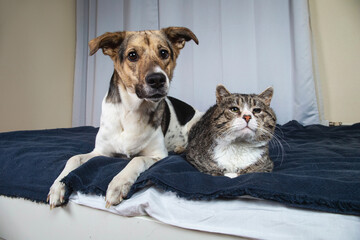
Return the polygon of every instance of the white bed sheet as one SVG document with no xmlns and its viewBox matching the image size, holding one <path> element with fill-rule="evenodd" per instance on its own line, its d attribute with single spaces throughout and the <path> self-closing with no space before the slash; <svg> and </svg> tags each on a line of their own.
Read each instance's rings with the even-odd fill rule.
<svg viewBox="0 0 360 240">
<path fill-rule="evenodd" d="M 148 215 L 164 223 L 184 228 L 209 232 L 213 232 L 237 236 L 261 239 L 360 239 L 360 217 L 348 215 L 336 214 L 301 209 L 289 207 L 279 203 L 263 200 L 245 197 L 232 200 L 213 200 L 209 201 L 197 200 L 187 200 L 176 196 L 175 193 L 162 191 L 154 187 L 151 187 L 140 191 L 127 200 L 123 201 L 120 205 L 106 209 L 104 197 L 75 193 L 71 195 L 70 201 L 79 204 L 98 209 L 111 212 L 123 216 L 143 216 Z"/>
</svg>

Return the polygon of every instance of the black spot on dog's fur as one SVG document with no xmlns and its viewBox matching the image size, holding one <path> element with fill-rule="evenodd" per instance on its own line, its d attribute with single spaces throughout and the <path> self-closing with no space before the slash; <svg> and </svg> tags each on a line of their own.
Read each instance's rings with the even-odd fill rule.
<svg viewBox="0 0 360 240">
<path fill-rule="evenodd" d="M 164 135 L 164 137 L 167 132 L 169 127 L 170 119 L 170 110 L 168 105 L 166 101 L 165 102 L 165 107 L 162 119 L 161 125 L 162 131 Z"/>
<path fill-rule="evenodd" d="M 180 124 L 181 125 L 183 126 L 184 125 L 192 119 L 195 114 L 195 112 L 194 108 L 184 102 L 172 97 L 168 97 L 168 98 L 171 102 L 174 108 L 176 115 L 177 118 Z"/>
<path fill-rule="evenodd" d="M 118 87 L 118 83 L 119 77 L 116 71 L 114 69 L 114 72 L 111 78 L 110 84 L 107 96 L 106 98 L 106 102 L 111 103 L 119 103 L 121 102 L 121 98 L 120 93 Z"/>
</svg>

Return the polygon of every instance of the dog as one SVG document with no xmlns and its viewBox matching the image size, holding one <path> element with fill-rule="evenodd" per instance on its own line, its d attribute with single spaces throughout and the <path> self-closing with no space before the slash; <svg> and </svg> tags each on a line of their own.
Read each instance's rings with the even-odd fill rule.
<svg viewBox="0 0 360 240">
<path fill-rule="evenodd" d="M 94 54 L 101 48 L 103 53 L 111 58 L 114 64 L 114 71 L 110 81 L 109 89 L 103 100 L 100 127 L 96 136 L 95 147 L 92 152 L 73 156 L 67 162 L 63 170 L 51 186 L 47 199 L 51 209 L 64 203 L 65 185 L 60 181 L 72 171 L 95 156 L 106 156 L 110 157 L 125 156 L 130 160 L 126 167 L 112 179 L 108 186 L 105 199 L 107 208 L 120 203 L 127 195 L 131 187 L 141 173 L 145 171 L 156 162 L 168 156 L 168 151 L 182 151 L 186 146 L 188 133 L 192 125 L 198 121 L 202 114 L 182 101 L 171 97 L 167 97 L 177 58 L 185 43 L 191 40 L 198 44 L 198 39 L 192 31 L 183 27 L 168 27 L 160 30 L 138 31 L 108 32 L 94 39 L 89 42 L 90 55 Z"/>
</svg>

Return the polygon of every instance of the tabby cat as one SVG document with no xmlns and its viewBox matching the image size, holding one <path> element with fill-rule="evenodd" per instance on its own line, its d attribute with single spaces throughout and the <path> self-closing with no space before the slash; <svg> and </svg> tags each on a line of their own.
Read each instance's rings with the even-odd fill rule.
<svg viewBox="0 0 360 240">
<path fill-rule="evenodd" d="M 273 163 L 269 157 L 268 145 L 273 136 L 276 125 L 276 116 L 270 105 L 273 93 L 273 88 L 269 87 L 265 91 L 258 95 L 254 94 L 242 94 L 230 93 L 223 85 L 218 85 L 216 89 L 216 104 L 210 108 L 192 128 L 189 134 L 186 155 L 187 160 L 195 167 L 202 172 L 215 176 L 224 175 L 232 178 L 244 173 L 255 172 L 270 172 L 273 168 Z"/>
</svg>

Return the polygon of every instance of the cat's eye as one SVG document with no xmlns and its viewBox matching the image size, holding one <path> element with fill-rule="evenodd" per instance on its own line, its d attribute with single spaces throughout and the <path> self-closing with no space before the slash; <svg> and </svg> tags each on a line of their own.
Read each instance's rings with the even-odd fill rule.
<svg viewBox="0 0 360 240">
<path fill-rule="evenodd" d="M 230 110 L 232 112 L 237 113 L 241 110 L 237 107 L 231 107 Z"/>
<path fill-rule="evenodd" d="M 136 62 L 139 58 L 139 57 L 136 51 L 131 51 L 130 53 L 129 51 L 128 58 L 131 62 Z"/>
<path fill-rule="evenodd" d="M 254 114 L 259 113 L 262 111 L 260 108 L 254 108 L 253 111 Z"/>
</svg>

